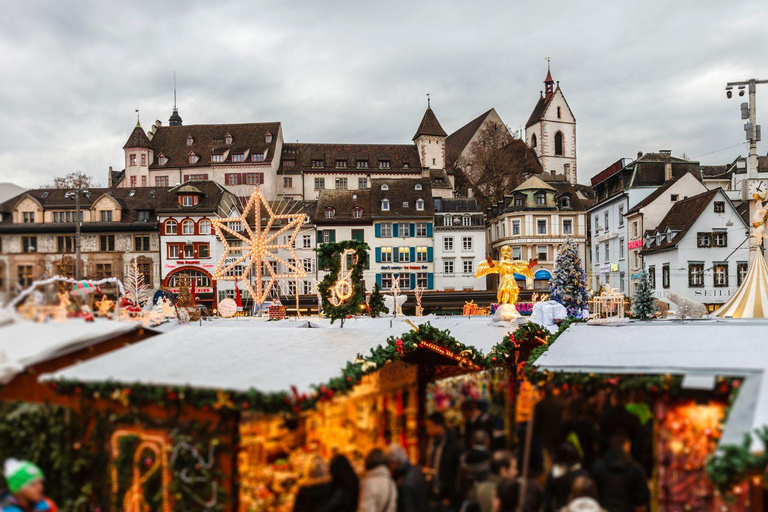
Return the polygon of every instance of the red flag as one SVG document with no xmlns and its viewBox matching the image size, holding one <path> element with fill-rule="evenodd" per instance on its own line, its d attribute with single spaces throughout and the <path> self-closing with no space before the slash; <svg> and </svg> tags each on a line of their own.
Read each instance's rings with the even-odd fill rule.
<svg viewBox="0 0 768 512">
<path fill-rule="evenodd" d="M 237 284 L 237 277 L 235 280 L 236 304 L 239 311 L 242 311 L 242 300 L 240 291 Z"/>
<path fill-rule="evenodd" d="M 196 279 L 193 278 L 192 281 L 192 285 L 190 291 L 193 300 L 193 304 L 197 302 L 196 291 Z"/>
</svg>

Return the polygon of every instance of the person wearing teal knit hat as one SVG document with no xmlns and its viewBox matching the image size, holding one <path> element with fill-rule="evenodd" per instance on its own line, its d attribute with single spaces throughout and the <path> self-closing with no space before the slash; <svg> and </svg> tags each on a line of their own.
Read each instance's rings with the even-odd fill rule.
<svg viewBox="0 0 768 512">
<path fill-rule="evenodd" d="M 5 461 L 4 468 L 4 474 L 8 489 L 8 493 L 0 498 L 0 512 L 57 512 L 57 506 L 45 496 L 43 483 L 44 475 L 40 468 L 31 462 L 10 458 Z"/>
</svg>

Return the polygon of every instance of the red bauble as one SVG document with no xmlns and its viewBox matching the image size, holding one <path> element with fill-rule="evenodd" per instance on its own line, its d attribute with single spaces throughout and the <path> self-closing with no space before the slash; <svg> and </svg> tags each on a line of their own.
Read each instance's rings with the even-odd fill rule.
<svg viewBox="0 0 768 512">
<path fill-rule="evenodd" d="M 250 406 L 248 402 L 243 402 L 242 407 L 244 409 L 248 409 Z"/>
<path fill-rule="evenodd" d="M 74 392 L 77 394 L 80 394 L 82 390 L 79 386 L 74 388 Z"/>
</svg>

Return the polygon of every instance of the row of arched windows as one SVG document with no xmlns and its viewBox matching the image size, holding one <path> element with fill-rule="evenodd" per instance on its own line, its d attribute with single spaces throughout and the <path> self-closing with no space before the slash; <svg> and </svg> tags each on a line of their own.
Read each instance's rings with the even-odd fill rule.
<svg viewBox="0 0 768 512">
<path fill-rule="evenodd" d="M 202 219 L 197 222 L 191 219 L 185 219 L 179 222 L 173 219 L 167 219 L 163 225 L 163 235 L 209 235 L 213 233 L 210 220 L 206 219 Z"/>
</svg>

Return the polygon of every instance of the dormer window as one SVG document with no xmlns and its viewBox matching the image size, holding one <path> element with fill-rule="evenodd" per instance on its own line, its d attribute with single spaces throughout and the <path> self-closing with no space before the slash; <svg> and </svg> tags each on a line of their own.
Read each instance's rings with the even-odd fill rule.
<svg viewBox="0 0 768 512">
<path fill-rule="evenodd" d="M 182 206 L 187 207 L 191 207 L 197 205 L 199 201 L 199 197 L 196 195 L 182 195 L 180 199 Z"/>
<path fill-rule="evenodd" d="M 311 162 L 311 167 L 314 168 L 323 168 L 324 166 L 324 161 L 320 159 L 313 159 Z"/>
<path fill-rule="evenodd" d="M 325 217 L 326 219 L 330 219 L 334 217 L 335 213 L 335 209 L 331 207 L 326 207 L 325 210 Z"/>
<path fill-rule="evenodd" d="M 364 168 L 368 168 L 368 160 L 357 160 L 356 164 L 358 169 Z"/>
<path fill-rule="evenodd" d="M 252 161 L 256 162 L 260 162 L 264 161 L 264 157 L 265 158 L 263 153 L 254 153 L 250 156 L 252 156 Z M 287 167 L 288 161 L 286 161 L 285 163 Z M 293 162 L 292 160 L 291 163 Z"/>
<path fill-rule="evenodd" d="M 194 153 L 190 153 L 188 157 L 188 160 L 190 164 L 195 164 L 197 161 L 197 157 Z"/>
<path fill-rule="evenodd" d="M 390 167 L 390 161 L 388 160 L 380 160 L 379 163 L 379 168 L 382 169 L 389 169 Z"/>
<path fill-rule="evenodd" d="M 402 168 L 405 169 L 409 169 L 409 162 L 403 162 L 402 164 Z"/>
<path fill-rule="evenodd" d="M 381 207 L 382 211 L 389 211 L 390 209 L 390 201 L 387 199 L 383 199 L 381 203 Z"/>
<path fill-rule="evenodd" d="M 168 158 L 161 154 L 158 158 L 159 165 L 164 165 L 168 162 Z"/>
<path fill-rule="evenodd" d="M 193 137 L 190 135 L 188 135 L 186 139 L 186 143 L 188 147 L 189 146 L 193 145 L 194 141 Z"/>
<path fill-rule="evenodd" d="M 384 191 L 389 190 L 389 185 L 385 183 L 381 185 L 381 190 Z"/>
<path fill-rule="evenodd" d="M 231 136 L 228 132 L 225 137 L 225 144 L 230 145 L 232 144 L 233 140 L 232 136 Z"/>
<path fill-rule="evenodd" d="M 245 160 L 245 154 L 243 153 L 234 153 L 232 156 L 232 161 L 235 162 L 244 162 Z"/>
<path fill-rule="evenodd" d="M 403 201 L 403 208 L 408 208 L 409 204 L 409 202 L 407 201 Z"/>
<path fill-rule="evenodd" d="M 546 194 L 542 192 L 539 192 L 535 194 L 536 205 L 537 205 L 541 206 L 546 205 Z"/>
<path fill-rule="evenodd" d="M 561 207 L 568 208 L 566 207 L 571 207 L 571 200 L 570 196 L 565 196 L 561 197 L 560 202 Z"/>
<path fill-rule="evenodd" d="M 224 155 L 222 154 L 213 154 L 212 157 L 212 162 L 216 163 L 220 163 L 224 161 Z"/>
<path fill-rule="evenodd" d="M 415 190 L 419 191 L 423 189 L 422 184 L 418 183 L 416 185 L 415 183 L 414 190 Z"/>
<path fill-rule="evenodd" d="M 360 219 L 358 218 L 362 218 L 363 213 L 363 209 L 360 207 L 355 207 L 353 210 L 353 218 Z"/>
<path fill-rule="evenodd" d="M 522 196 L 515 196 L 514 201 L 514 206 L 517 207 L 523 207 L 524 205 L 524 197 Z"/>
<path fill-rule="evenodd" d="M 336 168 L 342 169 L 347 168 L 347 161 L 345 160 L 336 160 L 335 165 Z"/>
<path fill-rule="evenodd" d="M 424 211 L 424 209 L 425 203 L 423 199 L 418 199 L 416 202 L 416 210 L 419 211 Z"/>
<path fill-rule="evenodd" d="M 265 135 L 265 142 L 268 144 L 272 142 L 272 134 L 268 132 Z"/>
</svg>

